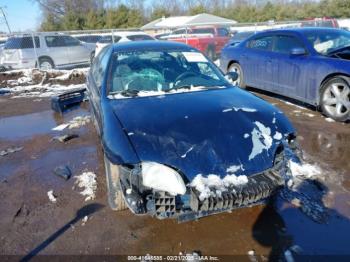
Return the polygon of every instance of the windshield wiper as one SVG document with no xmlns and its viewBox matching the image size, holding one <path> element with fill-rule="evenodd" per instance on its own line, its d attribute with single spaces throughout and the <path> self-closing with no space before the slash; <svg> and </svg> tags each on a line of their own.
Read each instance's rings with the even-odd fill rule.
<svg viewBox="0 0 350 262">
<path fill-rule="evenodd" d="M 128 89 L 127 90 L 123 90 L 118 92 L 113 92 L 113 94 L 119 94 L 123 96 L 130 97 L 134 97 L 138 95 L 139 91 L 140 90 Z"/>
<path fill-rule="evenodd" d="M 184 89 L 189 89 L 189 90 L 194 87 L 196 86 L 188 85 L 184 85 L 182 86 L 174 87 L 164 90 L 164 92 L 170 92 L 174 90 L 175 92 L 175 90 Z"/>
</svg>

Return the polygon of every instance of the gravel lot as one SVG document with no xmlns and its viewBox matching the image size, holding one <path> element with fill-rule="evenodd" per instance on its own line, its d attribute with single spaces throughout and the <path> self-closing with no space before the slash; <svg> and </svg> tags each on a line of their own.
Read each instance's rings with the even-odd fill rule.
<svg viewBox="0 0 350 262">
<path fill-rule="evenodd" d="M 90 114 L 88 102 L 83 103 L 80 107 L 61 116 L 50 109 L 50 99 L 46 97 L 14 98 L 10 95 L 0 95 L 0 151 L 14 147 L 23 147 L 23 149 L 0 157 L 0 254 L 15 255 L 26 255 L 33 251 L 40 254 L 91 254 L 102 255 L 117 254 L 140 255 L 151 254 L 174 255 L 196 251 L 204 255 L 242 255 L 246 258 L 264 260 L 273 255 L 285 257 L 291 254 L 295 257 L 301 254 L 315 255 L 350 254 L 350 192 L 350 131 L 349 124 L 330 122 L 317 112 L 264 94 L 256 94 L 274 104 L 287 114 L 298 131 L 299 138 L 307 163 L 316 164 L 321 171 L 319 175 L 303 181 L 304 185 L 301 197 L 305 204 L 300 204 L 300 198 L 290 195 L 277 195 L 269 204 L 236 210 L 232 212 L 204 218 L 197 221 L 179 224 L 174 220 L 159 220 L 146 216 L 135 216 L 128 211 L 116 212 L 110 210 L 107 203 L 102 150 L 92 122 L 77 128 L 52 132 L 52 128 L 69 121 L 77 116 Z M 92 172 L 96 174 L 97 185 L 96 198 L 88 201 L 79 193 L 83 190 L 75 185 L 76 177 L 84 172 Z M 68 164 L 74 176 L 67 181 L 53 174 L 54 167 Z M 76 133 L 79 137 L 64 143 L 52 140 L 53 136 Z M 56 202 L 50 201 L 47 193 L 51 190 Z"/>
</svg>

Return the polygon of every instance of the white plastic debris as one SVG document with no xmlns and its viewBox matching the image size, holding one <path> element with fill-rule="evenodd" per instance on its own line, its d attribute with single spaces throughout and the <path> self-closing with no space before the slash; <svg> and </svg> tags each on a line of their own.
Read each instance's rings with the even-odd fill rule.
<svg viewBox="0 0 350 262">
<path fill-rule="evenodd" d="M 49 199 L 52 203 L 56 203 L 57 202 L 57 198 L 54 196 L 53 191 L 54 190 L 51 190 L 47 192 L 48 197 Z"/>
<path fill-rule="evenodd" d="M 132 193 L 132 189 L 130 188 L 129 187 L 126 191 L 127 194 L 131 194 Z"/>
<path fill-rule="evenodd" d="M 84 189 L 79 193 L 84 196 L 85 196 L 85 201 L 87 201 L 95 199 L 95 193 L 97 189 L 96 175 L 92 172 L 85 172 L 80 175 L 75 177 L 76 181 L 75 184 L 79 185 L 77 186 Z"/>
</svg>

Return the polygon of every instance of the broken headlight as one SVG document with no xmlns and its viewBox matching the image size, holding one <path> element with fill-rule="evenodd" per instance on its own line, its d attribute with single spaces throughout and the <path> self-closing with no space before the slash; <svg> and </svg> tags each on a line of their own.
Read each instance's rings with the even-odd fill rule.
<svg viewBox="0 0 350 262">
<path fill-rule="evenodd" d="M 186 187 L 182 178 L 178 172 L 171 168 L 167 166 L 153 162 L 143 162 L 141 165 L 141 169 L 143 184 L 144 186 L 155 189 L 160 191 L 164 191 L 169 193 L 172 195 L 176 195 L 178 194 L 183 195 L 186 191 Z"/>
</svg>

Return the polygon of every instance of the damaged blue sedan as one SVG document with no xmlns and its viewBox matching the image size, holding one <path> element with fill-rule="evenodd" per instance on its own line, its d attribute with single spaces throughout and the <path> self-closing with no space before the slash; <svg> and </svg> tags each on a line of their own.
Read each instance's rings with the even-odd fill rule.
<svg viewBox="0 0 350 262">
<path fill-rule="evenodd" d="M 297 155 L 295 131 L 291 124 L 282 112 L 263 100 L 230 84 L 228 78 L 233 79 L 238 76 L 234 72 L 224 76 L 220 70 L 199 51 L 185 44 L 159 41 L 159 42 L 134 42 L 106 46 L 95 59 L 88 76 L 88 89 L 92 111 L 96 128 L 101 138 L 104 154 L 109 203 L 112 209 L 119 210 L 128 208 L 137 215 L 149 214 L 158 218 L 176 218 L 181 222 L 260 203 L 284 186 L 289 173 L 288 159 Z"/>
</svg>

